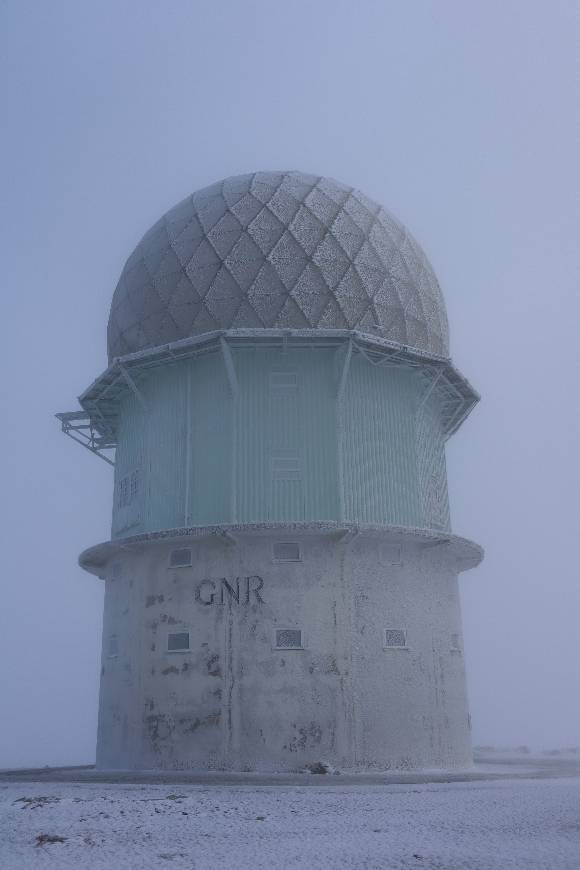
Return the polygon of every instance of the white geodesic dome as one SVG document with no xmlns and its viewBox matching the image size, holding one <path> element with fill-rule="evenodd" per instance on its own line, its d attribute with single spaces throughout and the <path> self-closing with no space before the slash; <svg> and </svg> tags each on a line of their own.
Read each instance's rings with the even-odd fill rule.
<svg viewBox="0 0 580 870">
<path fill-rule="evenodd" d="M 294 172 L 261 172 L 227 178 L 195 193 L 168 211 L 144 236 L 125 265 L 113 297 L 108 328 L 109 359 L 219 329 L 355 329 L 436 355 L 448 357 L 448 326 L 444 301 L 437 279 L 421 247 L 399 221 L 364 194 L 332 179 Z"/>
</svg>

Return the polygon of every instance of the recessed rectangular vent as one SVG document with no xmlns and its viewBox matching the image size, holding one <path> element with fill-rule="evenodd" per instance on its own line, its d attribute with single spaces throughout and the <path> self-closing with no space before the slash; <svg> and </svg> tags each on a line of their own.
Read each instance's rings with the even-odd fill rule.
<svg viewBox="0 0 580 870">
<path fill-rule="evenodd" d="M 287 392 L 297 390 L 298 383 L 297 374 L 294 372 L 271 372 L 270 377 L 270 387 L 273 392 Z"/>
<path fill-rule="evenodd" d="M 129 478 L 130 477 L 126 476 L 119 480 L 118 486 L 118 490 L 117 501 L 118 507 L 123 507 L 129 505 Z"/>
<path fill-rule="evenodd" d="M 190 647 L 190 637 L 189 632 L 176 632 L 168 634 L 167 645 L 167 650 L 170 652 L 189 651 Z"/>
<path fill-rule="evenodd" d="M 112 658 L 117 657 L 119 652 L 119 647 L 118 638 L 116 635 L 112 635 L 109 637 L 108 648 L 108 657 Z"/>
<path fill-rule="evenodd" d="M 128 507 L 136 501 L 140 490 L 140 474 L 138 468 L 119 480 L 117 486 L 117 504 L 119 508 Z"/>
<path fill-rule="evenodd" d="M 275 629 L 275 649 L 303 649 L 302 632 L 300 629 Z"/>
<path fill-rule="evenodd" d="M 170 567 L 188 567 L 192 565 L 191 552 L 191 548 L 182 548 L 171 551 L 170 556 Z"/>
<path fill-rule="evenodd" d="M 381 547 L 381 558 L 386 565 L 395 566 L 403 566 L 402 547 L 391 544 L 386 544 Z"/>
<path fill-rule="evenodd" d="M 274 455 L 272 458 L 272 476 L 275 481 L 297 481 L 301 480 L 301 464 L 300 457 L 295 453 L 293 454 L 288 451 L 283 454 Z"/>
<path fill-rule="evenodd" d="M 391 628 L 385 629 L 384 636 L 384 648 L 404 648 L 407 646 L 406 637 L 406 631 L 401 629 L 396 629 Z"/>
<path fill-rule="evenodd" d="M 109 571 L 109 576 L 111 580 L 120 580 L 122 573 L 122 567 L 120 561 L 115 561 L 111 563 Z"/>
<path fill-rule="evenodd" d="M 451 650 L 456 652 L 461 650 L 459 634 L 454 632 L 451 636 Z"/>
<path fill-rule="evenodd" d="M 301 561 L 301 554 L 300 545 L 295 542 L 275 542 L 273 545 L 273 559 L 277 562 L 297 562 Z"/>
</svg>

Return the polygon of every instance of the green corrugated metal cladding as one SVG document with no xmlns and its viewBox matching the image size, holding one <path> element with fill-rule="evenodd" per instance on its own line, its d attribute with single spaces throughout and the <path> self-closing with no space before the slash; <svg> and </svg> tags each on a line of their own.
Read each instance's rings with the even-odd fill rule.
<svg viewBox="0 0 580 870">
<path fill-rule="evenodd" d="M 341 521 L 449 529 L 443 433 L 435 399 L 421 402 L 425 387 L 415 369 L 403 366 L 373 366 L 364 356 L 354 353 L 341 390 L 341 368 L 333 348 L 272 349 L 248 345 L 231 350 L 233 366 L 229 377 L 225 359 L 220 351 L 150 370 L 138 385 L 146 406 L 130 393 L 121 404 L 116 458 L 113 533 L 115 537 L 184 526 L 243 522 Z"/>
</svg>

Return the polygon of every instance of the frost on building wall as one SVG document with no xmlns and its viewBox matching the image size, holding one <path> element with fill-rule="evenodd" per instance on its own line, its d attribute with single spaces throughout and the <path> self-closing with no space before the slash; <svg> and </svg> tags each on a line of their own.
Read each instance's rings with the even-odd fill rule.
<svg viewBox="0 0 580 870">
<path fill-rule="evenodd" d="M 114 294 L 108 326 L 109 367 L 80 397 L 81 410 L 59 415 L 64 430 L 114 466 L 112 537 L 81 554 L 80 563 L 106 583 L 97 763 L 106 768 L 294 770 L 322 759 L 348 769 L 467 765 L 471 757 L 457 577 L 482 559 L 480 547 L 451 533 L 444 446 L 479 398 L 449 359 L 447 316 L 439 284 L 419 244 L 393 216 L 359 192 L 330 179 L 296 172 L 264 172 L 226 179 L 188 197 L 156 222 L 129 257 Z"/>
</svg>

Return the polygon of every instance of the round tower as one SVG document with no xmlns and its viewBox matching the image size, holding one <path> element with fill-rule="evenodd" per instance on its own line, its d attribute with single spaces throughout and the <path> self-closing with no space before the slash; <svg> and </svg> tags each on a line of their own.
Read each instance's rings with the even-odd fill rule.
<svg viewBox="0 0 580 870">
<path fill-rule="evenodd" d="M 436 277 L 418 243 L 391 214 L 356 190 L 330 179 L 296 172 L 263 172 L 226 179 L 190 196 L 165 214 L 147 233 L 127 261 L 112 301 L 108 331 L 109 368 L 80 396 L 81 411 L 58 415 L 65 431 L 115 466 L 112 538 L 81 553 L 80 564 L 106 581 L 97 759 L 100 768 L 172 769 L 295 770 L 322 760 L 346 770 L 470 765 L 470 730 L 463 659 L 458 574 L 480 562 L 482 549 L 450 532 L 444 446 L 479 398 L 449 359 L 446 310 Z"/>
</svg>

